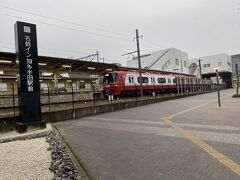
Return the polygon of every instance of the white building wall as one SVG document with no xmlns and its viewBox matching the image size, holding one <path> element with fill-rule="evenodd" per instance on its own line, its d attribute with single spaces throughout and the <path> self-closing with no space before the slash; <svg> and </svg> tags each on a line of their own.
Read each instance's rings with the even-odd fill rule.
<svg viewBox="0 0 240 180">
<path fill-rule="evenodd" d="M 193 63 L 196 63 L 198 66 L 199 62 L 198 64 L 199 59 L 201 60 L 202 74 L 213 73 L 216 71 L 214 68 L 218 67 L 220 73 L 221 72 L 232 72 L 232 69 L 231 56 L 230 56 L 227 54 L 216 54 L 218 55 L 213 55 L 201 57 L 195 58 L 190 60 L 192 64 Z M 195 74 L 199 72 L 199 67 L 198 67 L 194 74 Z"/>
<path fill-rule="evenodd" d="M 154 70 L 165 71 L 183 73 L 188 74 L 189 72 L 189 68 L 188 68 L 190 64 L 188 60 L 188 55 L 186 52 L 179 50 L 175 48 L 169 48 L 171 49 L 166 49 L 153 52 L 150 54 L 141 56 L 141 62 L 142 68 L 148 68 Z M 138 68 L 138 63 L 137 58 L 133 58 L 132 60 L 127 61 L 127 66 L 130 67 Z M 175 62 L 178 61 L 178 63 Z"/>
<path fill-rule="evenodd" d="M 152 58 L 156 57 L 156 53 L 155 55 L 149 54 L 147 55 L 145 55 L 141 56 L 141 65 L 143 69 L 145 66 L 146 66 L 150 63 Z M 138 68 L 138 62 L 137 58 L 133 58 L 132 60 L 127 61 L 127 66 L 130 67 L 134 68 Z"/>
</svg>

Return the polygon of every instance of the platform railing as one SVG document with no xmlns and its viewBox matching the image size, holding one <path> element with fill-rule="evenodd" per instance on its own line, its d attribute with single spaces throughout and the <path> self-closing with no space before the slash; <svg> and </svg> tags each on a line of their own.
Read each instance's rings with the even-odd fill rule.
<svg viewBox="0 0 240 180">
<path fill-rule="evenodd" d="M 194 86 L 191 84 L 187 84 L 181 87 L 183 90 L 175 90 L 174 93 L 171 92 L 166 89 L 159 90 L 153 85 L 154 88 L 150 90 L 144 91 L 144 96 L 141 98 L 140 93 L 135 93 L 139 91 L 139 89 L 136 84 L 133 90 L 133 94 L 124 92 L 124 96 L 120 96 L 111 98 L 105 97 L 101 91 L 97 91 L 93 85 L 92 89 L 88 90 L 74 89 L 73 87 L 68 91 L 62 89 L 56 90 L 52 90 L 48 87 L 41 90 L 41 106 L 42 112 L 56 111 L 60 110 L 71 109 L 83 108 L 88 107 L 94 107 L 108 104 L 123 103 L 133 101 L 152 100 L 150 99 L 162 98 L 163 102 L 164 99 L 170 96 L 175 96 L 190 95 L 200 93 L 210 92 L 216 90 L 217 90 L 217 86 L 215 85 L 204 84 L 206 85 L 195 84 Z M 10 86 L 12 87 L 0 93 L 0 117 L 17 116 L 19 115 L 19 107 L 18 94 L 15 86 Z M 150 86 L 149 84 L 146 84 L 146 88 Z M 181 92 L 178 94 L 177 92 Z"/>
</svg>

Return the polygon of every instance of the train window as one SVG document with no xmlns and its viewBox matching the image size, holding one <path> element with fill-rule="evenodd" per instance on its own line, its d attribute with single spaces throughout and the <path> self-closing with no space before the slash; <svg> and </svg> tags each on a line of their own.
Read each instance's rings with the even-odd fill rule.
<svg viewBox="0 0 240 180">
<path fill-rule="evenodd" d="M 117 81 L 118 79 L 118 74 L 116 73 L 108 73 L 110 74 L 106 74 L 104 77 L 104 82 L 105 84 L 109 84 Z"/>
<path fill-rule="evenodd" d="M 158 78 L 158 83 L 166 83 L 166 79 L 164 78 Z"/>
<path fill-rule="evenodd" d="M 129 83 L 134 83 L 134 78 L 131 76 L 128 77 Z"/>
<path fill-rule="evenodd" d="M 116 73 L 111 73 L 111 74 L 113 78 L 113 80 L 115 83 L 118 79 L 118 74 Z"/>
<path fill-rule="evenodd" d="M 103 80 L 105 84 L 108 84 L 113 83 L 113 78 L 111 74 L 107 74 L 104 76 L 104 80 Z"/>
<path fill-rule="evenodd" d="M 173 78 L 173 83 L 176 83 L 176 78 Z"/>
<path fill-rule="evenodd" d="M 148 78 L 146 77 L 142 77 L 142 83 L 148 83 Z M 138 83 L 140 83 L 140 77 L 137 78 Z"/>
<path fill-rule="evenodd" d="M 151 83 L 155 83 L 155 78 L 153 77 L 151 77 Z"/>
<path fill-rule="evenodd" d="M 171 83 L 171 79 L 168 79 L 168 83 Z"/>
</svg>

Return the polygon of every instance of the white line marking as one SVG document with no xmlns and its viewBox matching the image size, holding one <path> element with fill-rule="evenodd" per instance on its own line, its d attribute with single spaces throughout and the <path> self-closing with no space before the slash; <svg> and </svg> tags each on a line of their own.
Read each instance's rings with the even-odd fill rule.
<svg viewBox="0 0 240 180">
<path fill-rule="evenodd" d="M 142 120 L 128 119 L 111 118 L 103 117 L 86 117 L 88 118 L 83 118 L 80 120 L 92 120 L 107 121 L 111 122 L 128 123 L 134 123 L 145 124 L 166 125 L 166 123 L 157 121 Z M 180 123 L 176 123 L 177 125 L 185 127 L 190 127 L 210 129 L 219 130 L 225 130 L 240 131 L 240 127 L 229 126 L 225 126 L 209 125 L 198 124 Z"/>
<path fill-rule="evenodd" d="M 179 133 L 172 128 L 171 127 L 161 128 L 163 127 L 143 126 L 138 124 L 134 125 L 130 124 L 125 124 L 113 122 L 107 122 L 99 121 L 99 122 L 88 120 L 90 121 L 80 121 L 76 122 L 73 126 L 87 127 L 94 128 L 106 129 L 122 131 L 134 133 L 148 134 L 165 136 L 174 137 L 182 137 Z M 220 142 L 240 145 L 240 134 L 236 134 L 230 133 L 232 134 L 213 132 L 204 131 L 188 130 L 190 132 L 196 135 L 199 139 L 204 140 L 216 142 Z"/>
</svg>

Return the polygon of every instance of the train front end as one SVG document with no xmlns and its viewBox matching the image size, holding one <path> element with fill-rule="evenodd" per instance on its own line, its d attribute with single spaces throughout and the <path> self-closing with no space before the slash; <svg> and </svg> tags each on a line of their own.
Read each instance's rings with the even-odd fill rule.
<svg viewBox="0 0 240 180">
<path fill-rule="evenodd" d="M 103 90 L 105 96 L 107 97 L 109 95 L 119 96 L 121 92 L 121 85 L 119 79 L 119 73 L 117 72 L 113 72 L 106 74 L 104 77 L 103 81 L 104 85 Z"/>
</svg>

